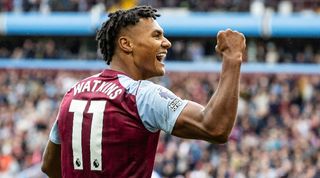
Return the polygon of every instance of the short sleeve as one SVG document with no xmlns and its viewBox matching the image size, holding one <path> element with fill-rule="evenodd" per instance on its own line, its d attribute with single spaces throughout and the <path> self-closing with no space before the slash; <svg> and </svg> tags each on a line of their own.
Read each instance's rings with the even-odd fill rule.
<svg viewBox="0 0 320 178">
<path fill-rule="evenodd" d="M 61 144 L 60 133 L 59 134 L 58 123 L 60 115 L 60 114 L 62 107 L 61 107 L 63 102 L 64 102 L 66 95 L 71 91 L 69 90 L 70 91 L 66 93 L 63 98 L 60 104 L 57 116 L 55 121 L 51 129 L 49 136 L 49 140 L 52 142 L 56 144 Z"/>
<path fill-rule="evenodd" d="M 61 144 L 61 143 L 58 127 L 57 120 L 56 120 L 53 125 L 50 132 L 49 136 L 49 140 L 54 143 L 57 144 Z"/>
<path fill-rule="evenodd" d="M 164 131 L 167 133 L 171 134 L 175 123 L 178 117 L 186 105 L 188 101 L 187 100 L 183 100 L 166 88 L 162 86 L 153 83 L 149 81 L 141 81 L 139 86 L 137 92 L 136 98 L 139 115 L 146 129 L 152 132 L 158 131 L 159 129 Z"/>
</svg>

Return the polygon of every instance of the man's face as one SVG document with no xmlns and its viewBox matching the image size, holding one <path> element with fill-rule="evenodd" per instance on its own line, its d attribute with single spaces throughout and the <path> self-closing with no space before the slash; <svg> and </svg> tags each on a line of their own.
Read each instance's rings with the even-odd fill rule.
<svg viewBox="0 0 320 178">
<path fill-rule="evenodd" d="M 156 76 L 161 76 L 165 74 L 164 61 L 167 53 L 167 49 L 171 47 L 171 43 L 164 37 L 163 30 L 156 21 L 152 18 L 141 18 L 139 22 L 135 26 L 131 26 L 129 32 L 132 39 L 132 52 L 134 65 L 137 71 L 143 79 L 145 79 Z"/>
</svg>

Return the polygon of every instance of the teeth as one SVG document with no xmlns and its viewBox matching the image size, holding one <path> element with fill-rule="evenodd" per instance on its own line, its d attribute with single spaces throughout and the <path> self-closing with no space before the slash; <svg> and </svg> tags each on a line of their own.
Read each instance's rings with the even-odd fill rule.
<svg viewBox="0 0 320 178">
<path fill-rule="evenodd" d="M 161 62 L 165 59 L 166 55 L 166 53 L 160 53 L 156 55 L 157 60 Z"/>
<path fill-rule="evenodd" d="M 165 57 L 167 55 L 165 54 L 158 54 L 157 57 Z"/>
</svg>

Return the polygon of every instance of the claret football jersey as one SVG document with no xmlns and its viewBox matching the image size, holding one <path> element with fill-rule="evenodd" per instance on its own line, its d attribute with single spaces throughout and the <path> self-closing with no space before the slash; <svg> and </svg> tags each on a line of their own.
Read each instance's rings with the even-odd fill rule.
<svg viewBox="0 0 320 178">
<path fill-rule="evenodd" d="M 146 80 L 135 81 L 127 76 L 123 73 L 117 71 L 106 69 L 103 72 L 80 81 L 73 86 L 65 95 L 61 103 L 56 121 L 50 133 L 50 140 L 57 144 L 61 144 L 61 151 L 62 177 L 65 178 L 133 178 L 150 178 L 153 168 L 155 156 L 160 130 L 171 133 L 177 118 L 187 103 L 187 100 L 182 100 L 166 88 Z"/>
</svg>

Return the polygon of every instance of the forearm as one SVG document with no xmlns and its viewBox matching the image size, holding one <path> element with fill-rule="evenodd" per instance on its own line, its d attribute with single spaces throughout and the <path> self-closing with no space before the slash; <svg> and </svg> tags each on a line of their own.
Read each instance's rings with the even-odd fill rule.
<svg viewBox="0 0 320 178">
<path fill-rule="evenodd" d="M 219 31 L 217 35 L 217 44 L 215 48 L 216 52 L 222 55 L 223 60 L 222 69 L 220 76 L 219 84 L 214 94 L 208 103 L 206 107 L 201 106 L 198 104 L 190 101 L 188 104 L 180 115 L 175 124 L 172 134 L 180 137 L 187 138 L 202 139 L 214 143 L 224 143 L 227 141 L 236 120 L 237 109 L 239 94 L 240 70 L 242 60 L 246 45 L 244 34 L 228 29 L 223 31 Z"/>
<path fill-rule="evenodd" d="M 203 118 L 204 116 L 203 122 L 204 126 L 215 136 L 216 141 L 221 142 L 225 142 L 228 138 L 231 131 L 234 125 L 236 118 L 239 93 L 240 70 L 241 64 L 242 53 L 239 53 L 232 54 L 223 54 L 222 72 L 221 71 L 219 84 L 214 94 L 210 100 L 205 108 Z"/>
</svg>

